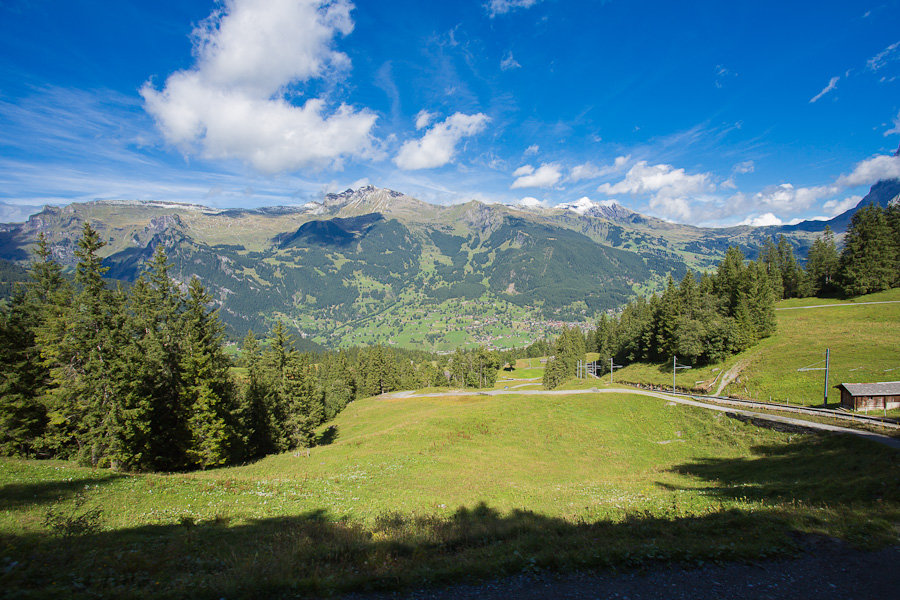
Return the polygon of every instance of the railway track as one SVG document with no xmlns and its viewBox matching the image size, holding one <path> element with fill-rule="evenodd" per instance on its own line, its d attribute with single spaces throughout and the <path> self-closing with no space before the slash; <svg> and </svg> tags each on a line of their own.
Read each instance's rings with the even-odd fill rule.
<svg viewBox="0 0 900 600">
<path fill-rule="evenodd" d="M 702 395 L 668 391 L 667 393 L 686 397 L 700 401 L 708 401 L 741 407 L 771 410 L 820 416 L 880 426 L 891 429 L 900 429 L 900 424 L 892 419 L 866 415 L 853 414 L 830 409 L 789 405 L 785 404 L 764 402 L 727 397 Z"/>
</svg>

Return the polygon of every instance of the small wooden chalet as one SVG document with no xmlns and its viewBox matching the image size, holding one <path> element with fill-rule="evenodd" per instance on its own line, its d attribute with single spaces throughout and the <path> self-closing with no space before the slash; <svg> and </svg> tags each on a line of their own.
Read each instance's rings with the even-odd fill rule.
<svg viewBox="0 0 900 600">
<path fill-rule="evenodd" d="M 900 408 L 900 382 L 881 382 L 879 383 L 842 383 L 835 387 L 841 391 L 841 406 L 852 410 L 883 409 Z"/>
</svg>

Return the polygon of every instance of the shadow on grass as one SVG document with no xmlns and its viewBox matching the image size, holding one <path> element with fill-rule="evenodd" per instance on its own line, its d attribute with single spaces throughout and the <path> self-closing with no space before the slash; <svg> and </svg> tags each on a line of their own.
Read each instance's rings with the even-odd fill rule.
<svg viewBox="0 0 900 600">
<path fill-rule="evenodd" d="M 708 499 L 703 509 L 686 510 L 678 505 L 680 494 L 673 494 L 671 508 L 618 514 L 615 518 L 565 519 L 525 510 L 500 511 L 483 503 L 438 516 L 385 513 L 364 524 L 320 509 L 285 517 L 235 521 L 224 518 L 202 521 L 177 517 L 177 509 L 167 511 L 172 523 L 120 529 L 63 540 L 46 534 L 0 535 L 0 588 L 13 595 L 33 597 L 242 598 L 297 597 L 439 585 L 524 573 L 594 569 L 635 569 L 672 561 L 695 563 L 755 559 L 790 553 L 804 546 L 808 533 L 822 534 L 844 540 L 895 543 L 893 523 L 900 519 L 898 453 L 852 438 L 799 435 L 792 444 L 753 447 L 750 459 L 698 459 L 672 468 L 695 481 Z"/>
<path fill-rule="evenodd" d="M 339 432 L 337 425 L 330 425 L 319 434 L 315 441 L 315 446 L 324 446 L 332 444 L 337 439 Z"/>
<path fill-rule="evenodd" d="M 51 481 L 32 483 L 19 483 L 0 486 L 0 510 L 13 510 L 51 503 L 71 497 L 79 492 L 83 491 L 89 486 L 94 487 L 111 483 L 121 476 L 112 473 L 103 475 L 104 476 L 57 481 Z"/>
<path fill-rule="evenodd" d="M 810 504 L 850 504 L 900 500 L 900 452 L 849 436 L 801 435 L 801 443 L 754 446 L 750 457 L 732 458 L 703 458 L 674 467 L 672 471 L 697 478 L 710 484 L 703 488 L 706 495 L 726 500 L 750 499 L 783 502 L 799 501 Z"/>
<path fill-rule="evenodd" d="M 619 521 L 575 522 L 521 510 L 503 513 L 482 504 L 444 516 L 414 516 L 386 513 L 368 527 L 318 510 L 291 517 L 263 519 L 230 526 L 226 519 L 199 523 L 183 518 L 179 524 L 146 526 L 63 539 L 49 536 L 0 536 L 4 559 L 0 559 L 0 587 L 11 593 L 31 597 L 123 597 L 258 598 L 323 595 L 354 591 L 393 590 L 424 585 L 438 585 L 543 571 L 636 568 L 664 561 L 726 560 L 777 555 L 792 551 L 796 545 L 787 519 L 775 513 L 726 510 L 700 516 L 657 517 L 647 514 L 632 514 Z"/>
</svg>

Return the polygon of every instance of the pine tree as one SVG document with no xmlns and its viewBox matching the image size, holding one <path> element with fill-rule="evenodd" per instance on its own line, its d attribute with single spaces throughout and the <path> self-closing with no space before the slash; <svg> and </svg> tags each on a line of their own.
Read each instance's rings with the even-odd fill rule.
<svg viewBox="0 0 900 600">
<path fill-rule="evenodd" d="M 268 393 L 265 386 L 262 370 L 260 348 L 252 329 L 245 336 L 242 347 L 242 357 L 246 365 L 248 375 L 248 379 L 242 390 L 242 406 L 241 411 L 244 431 L 247 438 L 247 457 L 258 458 L 274 451 L 275 447 L 274 437 L 269 419 L 269 408 L 267 404 Z"/>
<path fill-rule="evenodd" d="M 182 386 L 180 405 L 185 407 L 190 415 L 188 422 L 191 437 L 187 454 L 194 464 L 204 468 L 223 465 L 236 458 L 243 445 L 239 430 L 238 414 L 229 373 L 230 363 L 223 349 L 223 327 L 216 313 L 207 309 L 212 299 L 196 277 L 189 283 L 186 307 L 182 317 L 181 331 L 183 336 L 180 367 Z"/>
<path fill-rule="evenodd" d="M 834 240 L 834 234 L 830 227 L 826 226 L 822 236 L 817 238 L 810 249 L 808 254 L 806 268 L 807 276 L 810 283 L 810 291 L 812 295 L 831 292 L 835 290 L 839 264 L 839 257 Z"/>
<path fill-rule="evenodd" d="M 121 341 L 116 328 L 121 322 L 116 318 L 122 308 L 116 304 L 120 297 L 106 288 L 102 276 L 107 270 L 97 252 L 105 245 L 89 223 L 85 223 L 75 253 L 78 260 L 75 273 L 76 292 L 51 374 L 53 381 L 49 412 L 53 443 L 65 448 L 74 442 L 79 460 L 97 467 L 108 459 L 110 447 L 115 443 L 116 383 L 113 377 L 113 361 Z"/>
<path fill-rule="evenodd" d="M 792 247 L 784 235 L 780 235 L 778 240 L 777 251 L 779 268 L 782 276 L 783 298 L 792 298 L 801 296 L 802 271 L 797 263 Z"/>
<path fill-rule="evenodd" d="M 286 429 L 289 442 L 288 448 L 308 448 L 313 445 L 315 438 L 314 432 L 316 427 L 324 421 L 324 408 L 321 396 L 317 391 L 315 380 L 311 372 L 311 366 L 307 355 L 302 354 L 293 356 L 285 368 L 284 394 L 287 407 Z"/>
<path fill-rule="evenodd" d="M 852 296 L 871 293 L 891 288 L 897 277 L 897 271 L 895 243 L 891 236 L 891 230 L 884 211 L 879 205 L 871 204 L 858 210 L 853 216 L 844 241 L 844 247 L 840 259 L 842 287 L 845 294 Z"/>
<path fill-rule="evenodd" d="M 32 456 L 39 445 L 39 439 L 43 434 L 47 421 L 46 409 L 38 398 L 46 373 L 41 363 L 38 351 L 34 341 L 33 320 L 24 297 L 20 294 L 13 298 L 11 305 L 0 312 L 0 454 L 12 456 Z"/>
<path fill-rule="evenodd" d="M 185 469 L 192 465 L 187 453 L 192 440 L 188 424 L 191 407 L 184 402 L 181 358 L 182 348 L 184 299 L 168 275 L 169 265 L 164 249 L 159 245 L 146 270 L 134 284 L 129 298 L 133 347 L 133 363 L 135 386 L 128 412 L 144 424 L 136 427 L 147 427 L 147 438 L 141 441 L 141 468 L 172 471 Z"/>
</svg>

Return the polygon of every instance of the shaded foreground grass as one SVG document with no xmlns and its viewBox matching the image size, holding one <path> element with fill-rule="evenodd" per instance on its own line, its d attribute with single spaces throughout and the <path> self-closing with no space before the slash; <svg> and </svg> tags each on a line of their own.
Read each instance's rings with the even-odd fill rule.
<svg viewBox="0 0 900 600">
<path fill-rule="evenodd" d="M 696 562 L 765 557 L 792 551 L 804 534 L 826 534 L 863 546 L 897 542 L 894 526 L 900 519 L 900 466 L 897 452 L 845 436 L 792 435 L 758 428 L 714 414 L 653 399 L 611 396 L 366 400 L 352 404 L 327 433 L 330 444 L 312 449 L 310 456 L 280 455 L 243 467 L 190 474 L 128 476 L 81 469 L 62 463 L 0 461 L 0 595 L 42 597 L 106 595 L 120 597 L 285 597 L 365 589 L 390 589 L 549 569 L 632 568 L 667 560 Z M 88 496 L 88 508 L 103 508 L 102 530 L 76 537 L 54 536 L 42 522 L 48 508 L 74 513 L 77 494 Z"/>
</svg>

